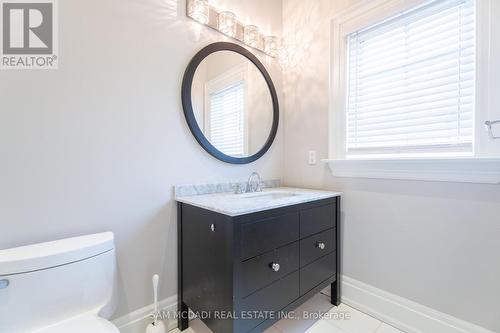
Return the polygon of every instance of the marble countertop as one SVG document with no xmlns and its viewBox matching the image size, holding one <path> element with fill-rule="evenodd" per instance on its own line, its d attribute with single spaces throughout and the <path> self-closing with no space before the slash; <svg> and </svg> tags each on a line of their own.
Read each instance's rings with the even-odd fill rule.
<svg viewBox="0 0 500 333">
<path fill-rule="evenodd" d="M 295 188 L 279 187 L 267 188 L 260 192 L 236 194 L 230 192 L 206 194 L 186 196 L 177 196 L 176 201 L 188 204 L 220 213 L 230 216 L 235 216 L 287 206 L 318 200 L 328 198 L 340 196 L 341 192 L 336 192 Z"/>
</svg>

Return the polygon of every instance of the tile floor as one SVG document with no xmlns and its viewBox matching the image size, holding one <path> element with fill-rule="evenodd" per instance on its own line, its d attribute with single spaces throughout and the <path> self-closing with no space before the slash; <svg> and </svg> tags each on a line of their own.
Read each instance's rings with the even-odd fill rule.
<svg viewBox="0 0 500 333">
<path fill-rule="evenodd" d="M 350 307 L 346 305 L 342 304 L 337 308 L 332 306 L 329 301 L 329 296 L 320 293 L 313 297 L 294 311 L 295 318 L 281 319 L 264 333 L 361 333 L 405 333 L 397 329 L 374 318 Z M 202 323 L 198 318 L 190 322 L 190 328 L 184 333 L 212 333 L 212 331 Z M 313 315 L 319 316 L 318 313 L 323 315 L 318 318 L 309 318 Z M 170 333 L 179 333 L 178 328 Z"/>
</svg>

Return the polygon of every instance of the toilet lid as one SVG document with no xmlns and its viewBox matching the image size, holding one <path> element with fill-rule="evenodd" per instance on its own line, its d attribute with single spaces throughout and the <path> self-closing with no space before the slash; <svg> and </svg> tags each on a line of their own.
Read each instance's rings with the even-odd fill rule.
<svg viewBox="0 0 500 333">
<path fill-rule="evenodd" d="M 92 314 L 88 314 L 72 318 L 67 320 L 51 326 L 35 331 L 35 333 L 104 333 L 120 333 L 117 327 L 107 320 Z"/>
</svg>

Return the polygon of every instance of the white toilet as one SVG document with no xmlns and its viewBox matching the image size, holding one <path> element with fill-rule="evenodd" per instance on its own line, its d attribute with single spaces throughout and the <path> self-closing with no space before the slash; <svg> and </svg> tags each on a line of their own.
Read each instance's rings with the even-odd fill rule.
<svg viewBox="0 0 500 333">
<path fill-rule="evenodd" d="M 14 248 L 0 251 L 0 333 L 22 333 L 26 332 L 47 333 L 119 333 L 118 328 L 104 318 L 109 318 L 115 309 L 116 301 L 115 295 L 116 265 L 113 233 L 109 232 Z"/>
</svg>

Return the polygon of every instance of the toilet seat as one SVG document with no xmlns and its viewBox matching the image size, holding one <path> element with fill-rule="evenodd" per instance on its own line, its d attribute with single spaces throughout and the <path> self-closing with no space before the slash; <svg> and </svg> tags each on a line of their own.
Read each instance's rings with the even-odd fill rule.
<svg viewBox="0 0 500 333">
<path fill-rule="evenodd" d="M 48 327 L 36 331 L 33 333 L 120 333 L 117 327 L 107 320 L 103 318 L 99 317 L 94 314 L 86 314 L 76 317 L 72 318 Z"/>
</svg>

